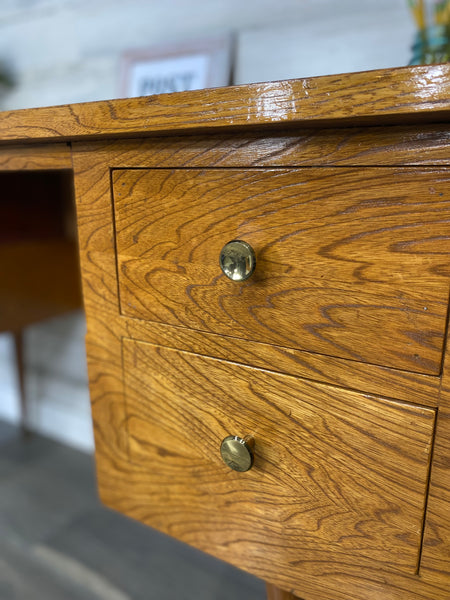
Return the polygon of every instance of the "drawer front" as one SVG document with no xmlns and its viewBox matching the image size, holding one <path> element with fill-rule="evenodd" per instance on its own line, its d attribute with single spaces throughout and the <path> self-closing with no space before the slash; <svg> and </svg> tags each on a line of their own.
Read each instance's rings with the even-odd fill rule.
<svg viewBox="0 0 450 600">
<path fill-rule="evenodd" d="M 316 561 L 327 562 L 331 569 L 349 565 L 383 571 L 391 569 L 414 575 L 418 564 L 435 411 L 364 395 L 283 375 L 126 339 L 123 343 L 123 352 L 129 452 L 133 476 L 120 510 L 175 537 L 275 583 L 281 574 L 294 587 L 306 572 L 314 573 Z M 246 472 L 235 472 L 223 462 L 220 452 L 221 440 L 230 435 L 254 437 L 254 465 Z"/>
<path fill-rule="evenodd" d="M 428 168 L 309 168 L 301 169 L 185 169 L 115 170 L 113 180 L 119 288 L 122 314 L 143 319 L 271 344 L 421 373 L 436 374 L 440 373 L 449 289 L 449 235 L 445 235 L 450 223 L 449 181 L 446 169 Z M 244 282 L 231 281 L 220 271 L 219 256 L 224 244 L 233 239 L 241 239 L 253 246 L 257 266 L 252 276 Z"/>
</svg>

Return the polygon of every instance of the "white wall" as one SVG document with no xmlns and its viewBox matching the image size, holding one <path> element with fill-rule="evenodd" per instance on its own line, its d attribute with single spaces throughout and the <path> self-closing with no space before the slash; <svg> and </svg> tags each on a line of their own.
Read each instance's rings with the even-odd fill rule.
<svg viewBox="0 0 450 600">
<path fill-rule="evenodd" d="M 406 0 L 210 0 L 37 0 L 0 0 L 0 59 L 11 65 L 17 80 L 16 87 L 0 99 L 0 108 L 11 109 L 112 98 L 118 95 L 120 57 L 123 51 L 152 45 L 232 33 L 236 38 L 235 83 L 245 83 L 405 65 L 409 60 L 414 28 Z M 30 328 L 26 338 L 27 386 L 30 402 L 30 424 L 35 430 L 83 449 L 92 450 L 92 441 L 84 350 L 84 321 L 82 315 L 75 314 Z M 4 334 L 0 339 L 0 417 L 13 421 L 18 417 L 17 390 L 10 338 Z"/>
<path fill-rule="evenodd" d="M 34 325 L 25 331 L 25 386 L 27 401 L 28 424 L 32 430 L 82 450 L 90 451 L 93 447 L 93 435 L 90 416 L 90 407 L 87 380 L 86 359 L 84 346 L 85 320 L 81 310 Z M 0 338 L 0 418 L 18 424 L 20 419 L 18 380 L 18 375 L 15 362 L 12 335 L 2 334 Z"/>
<path fill-rule="evenodd" d="M 1 0 L 0 5 L 0 59 L 6 59 L 16 73 L 19 85 L 3 99 L 2 108 L 17 108 L 104 99 L 117 96 L 120 56 L 124 50 L 231 32 L 236 36 L 236 83 L 244 83 L 404 65 L 408 63 L 414 28 L 407 6 L 407 0 L 230 0 L 42 0 Z"/>
</svg>

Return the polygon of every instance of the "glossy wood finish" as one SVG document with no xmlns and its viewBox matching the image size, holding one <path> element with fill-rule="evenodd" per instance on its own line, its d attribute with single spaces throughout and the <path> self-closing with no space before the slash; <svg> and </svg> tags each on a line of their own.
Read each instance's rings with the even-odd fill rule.
<svg viewBox="0 0 450 600">
<path fill-rule="evenodd" d="M 411 183 L 414 173 L 439 172 L 449 164 L 449 65 L 440 65 L 217 90 L 0 114 L 0 163 L 21 168 L 18 141 L 89 140 L 75 145 L 73 153 L 84 292 L 88 323 L 87 343 L 100 492 L 107 505 L 145 520 L 149 510 L 149 490 L 155 489 L 151 473 L 131 436 L 139 422 L 148 428 L 147 405 L 138 401 L 142 392 L 134 370 L 129 368 L 129 347 L 157 348 L 164 357 L 191 357 L 189 363 L 209 374 L 213 364 L 233 373 L 230 386 L 239 385 L 237 397 L 250 395 L 253 402 L 265 404 L 269 415 L 292 403 L 295 408 L 303 402 L 291 389 L 283 396 L 281 382 L 290 381 L 297 390 L 316 390 L 309 397 L 321 426 L 329 422 L 327 402 L 318 406 L 319 390 L 332 389 L 337 423 L 345 422 L 361 423 L 361 411 L 374 406 L 401 407 L 401 428 L 388 420 L 377 422 L 374 449 L 385 434 L 398 436 L 398 445 L 380 448 L 366 465 L 384 465 L 375 476 L 385 482 L 391 468 L 410 474 L 396 479 L 387 496 L 403 485 L 418 489 L 431 449 L 421 441 L 425 454 L 416 455 L 417 437 L 412 441 L 413 459 L 407 453 L 387 469 L 383 459 L 410 445 L 412 434 L 421 423 L 437 420 L 430 488 L 424 520 L 418 524 L 417 501 L 401 495 L 391 502 L 386 513 L 377 513 L 374 521 L 391 531 L 404 525 L 400 515 L 415 513 L 415 525 L 406 538 L 387 535 L 385 549 L 378 526 L 369 533 L 361 520 L 357 536 L 334 542 L 335 554 L 325 544 L 294 555 L 288 569 L 284 568 L 293 546 L 271 548 L 270 533 L 282 526 L 274 520 L 266 531 L 251 531 L 261 539 L 258 556 L 253 555 L 256 571 L 270 581 L 269 594 L 283 593 L 272 586 L 292 591 L 304 600 L 448 600 L 450 540 L 450 493 L 448 462 L 449 387 L 446 365 L 432 368 L 432 374 L 414 373 L 408 364 L 399 369 L 385 366 L 384 358 L 373 365 L 350 357 L 334 356 L 231 336 L 220 332 L 194 330 L 184 325 L 148 321 L 121 314 L 118 290 L 114 214 L 111 186 L 111 169 L 204 169 L 221 167 L 232 178 L 232 169 L 320 167 L 359 168 L 411 168 Z M 430 249 L 436 242 L 441 252 L 449 235 L 444 221 L 426 244 L 427 259 L 417 251 L 410 264 L 418 290 L 442 297 L 444 276 L 440 266 L 447 264 L 447 249 L 439 258 Z M 180 536 L 217 554 L 232 554 L 232 546 L 214 545 L 214 535 L 204 541 L 203 522 L 184 526 L 179 514 Z M 332 521 L 311 518 L 310 541 L 322 528 L 332 532 L 364 508 L 364 494 L 360 505 L 357 493 L 348 500 L 357 512 L 345 511 Z M 165 381 L 177 363 L 171 359 L 165 372 L 143 367 L 140 378 L 166 394 Z M 291 458 L 309 482 L 336 473 L 336 455 L 330 450 L 327 457 L 334 468 L 303 471 L 298 453 Z M 333 448 L 334 429 L 317 428 L 322 448 Z M 169 385 L 197 387 L 204 381 L 197 377 L 186 380 L 184 372 Z M 135 409 L 140 419 L 130 419 L 124 399 L 124 378 Z M 173 462 L 178 474 L 181 466 L 164 451 L 156 457 L 161 466 Z M 399 562 L 392 551 L 384 563 L 381 554 L 393 544 L 400 551 Z M 411 474 L 410 460 L 420 461 L 420 481 Z M 252 389 L 253 373 L 265 381 L 257 395 Z M 202 414 L 201 426 L 206 429 L 218 412 Z M 397 273 L 399 263 L 385 260 L 387 273 Z M 429 208 L 447 200 L 447 193 L 426 203 Z M 230 423 L 236 411 L 227 410 L 220 422 Z M 313 465 L 315 445 L 309 444 L 307 455 Z M 386 258 L 400 258 L 388 244 Z M 362 425 L 355 438 L 369 439 Z M 177 420 L 163 423 L 164 427 L 182 427 Z M 231 485 L 225 489 L 230 497 L 240 493 Z M 443 334 L 444 311 L 440 313 L 439 336 Z M 232 560 L 245 563 L 248 557 L 234 554 Z M 384 214 L 379 204 L 374 210 L 378 220 Z M 282 522 L 287 535 L 293 518 Z M 238 535 L 238 526 L 228 529 L 228 536 Z M 424 337 L 408 340 L 413 344 L 424 344 Z M 375 559 L 361 547 L 375 548 Z M 351 465 L 359 459 L 357 449 L 350 458 Z M 432 191 L 423 187 L 420 202 Z M 246 422 L 258 419 L 256 414 L 244 416 Z M 267 390 L 268 382 L 278 382 L 274 390 Z M 192 410 L 197 416 L 202 404 L 196 403 Z M 398 518 L 390 510 L 401 504 Z M 355 472 L 355 481 L 364 474 L 364 468 Z M 327 495 L 330 487 L 324 486 L 317 493 Z M 355 484 L 344 478 L 346 491 Z M 169 518 L 161 508 L 160 522 Z M 423 282 L 420 264 L 428 274 Z M 403 364 L 403 353 L 393 364 Z M 219 477 L 213 485 L 226 486 Z M 220 466 L 213 461 L 208 473 Z M 199 496 L 196 508 L 200 510 L 203 498 Z M 206 388 L 215 387 L 209 376 Z M 443 212 L 435 211 L 436 224 Z M 113 140 L 127 136 L 141 139 Z M 275 401 L 267 404 L 269 391 Z M 204 477 L 204 467 L 195 476 Z M 357 550 L 353 559 L 349 546 Z M 272 432 L 276 439 L 277 419 Z M 337 498 L 339 478 L 335 477 Z"/>
<path fill-rule="evenodd" d="M 126 418 L 121 382 L 122 362 L 121 338 L 129 337 L 218 357 L 271 368 L 271 364 L 287 373 L 292 372 L 331 383 L 335 374 L 344 386 L 407 400 L 437 406 L 439 378 L 412 374 L 340 359 L 330 359 L 302 352 L 283 352 L 269 345 L 242 343 L 235 339 L 176 327 L 120 317 L 117 290 L 117 280 L 109 169 L 116 167 L 145 167 L 157 160 L 156 149 L 160 149 L 171 167 L 184 166 L 186 161 L 203 165 L 209 160 L 227 160 L 236 163 L 249 159 L 244 141 L 213 137 L 201 143 L 194 138 L 189 145 L 187 137 L 182 151 L 176 152 L 176 140 L 154 140 L 107 144 L 75 145 L 74 161 L 76 176 L 81 251 L 84 277 L 84 291 L 88 320 L 87 342 L 98 462 L 97 467 L 103 501 L 119 510 L 126 510 L 121 490 L 144 483 L 145 472 L 136 465 L 132 468 L 128 460 Z M 441 574 L 424 577 L 395 574 L 379 576 L 364 569 L 351 570 L 351 565 L 342 565 L 339 573 L 330 573 L 319 555 L 311 556 L 301 582 L 300 597 L 309 600 L 369 600 L 382 597 L 398 600 L 414 600 L 447 599 L 447 582 Z M 270 138 L 265 143 L 267 163 L 271 155 L 277 158 L 280 147 L 279 138 L 275 138 L 272 147 Z M 384 159 L 396 163 L 395 151 L 387 146 Z M 289 588 L 278 571 L 272 578 L 281 587 Z M 354 156 L 354 162 L 364 164 L 368 155 Z M 435 545 L 436 556 L 445 550 L 439 541 Z M 342 132 L 342 140 L 352 139 L 352 132 Z M 402 161 L 407 159 L 404 144 L 401 148 Z M 442 153 L 437 144 L 436 161 Z M 366 140 L 369 145 L 371 133 L 369 129 Z M 431 147 L 428 160 L 433 161 Z M 266 549 L 270 557 L 270 545 Z"/>
<path fill-rule="evenodd" d="M 367 568 L 415 574 L 417 567 L 434 421 L 433 410 L 414 407 L 243 366 L 124 339 L 123 365 L 129 457 L 141 474 L 140 489 L 122 490 L 124 512 L 173 536 L 271 581 L 279 570 L 288 589 L 298 589 L 303 573 L 309 569 L 301 559 L 311 553 L 322 556 L 330 569 L 344 562 Z M 221 460 L 220 442 L 229 435 L 255 438 L 254 465 L 246 474 L 230 470 Z M 271 550 L 263 559 L 267 542 Z M 395 563 L 385 566 L 395 554 Z"/>
<path fill-rule="evenodd" d="M 87 312 L 88 319 L 96 313 L 103 314 L 105 322 L 114 322 L 118 333 L 159 344 L 183 348 L 187 350 L 285 372 L 290 372 L 317 380 L 368 391 L 372 393 L 411 401 L 430 406 L 436 406 L 438 402 L 439 379 L 355 362 L 291 350 L 287 351 L 277 347 L 256 343 L 244 344 L 233 338 L 156 324 L 149 327 L 137 320 L 125 319 L 117 322 L 118 306 L 115 260 L 114 225 L 112 217 L 109 168 L 125 165 L 130 166 L 146 165 L 148 161 L 156 159 L 158 149 L 171 143 L 156 139 L 146 141 L 144 154 L 142 142 L 82 144 L 76 144 L 74 157 L 76 172 L 75 183 L 83 197 L 83 203 L 78 203 L 79 231 L 86 234 L 85 249 L 81 248 L 84 268 L 88 273 L 89 282 L 85 284 L 84 302 L 93 305 Z M 196 164 L 214 160 L 219 156 L 227 156 L 236 163 L 241 155 L 233 156 L 228 139 L 220 146 L 221 139 L 208 139 L 200 146 L 193 141 L 191 155 Z M 186 163 L 185 147 L 179 152 L 171 151 L 173 167 L 181 167 Z M 276 155 L 279 145 L 278 137 L 271 149 L 270 140 L 266 140 L 267 156 Z M 236 141 L 235 147 L 245 145 Z M 96 293 L 95 289 L 103 289 L 102 293 Z M 342 132 L 342 139 L 347 138 L 347 134 Z M 364 155 L 360 160 L 364 163 Z"/>
<path fill-rule="evenodd" d="M 7 112 L 0 115 L 0 139 L 5 141 L 78 139 L 89 136 L 93 138 L 144 135 L 159 133 L 210 131 L 234 128 L 288 125 L 318 126 L 344 125 L 442 121 L 448 118 L 450 110 L 450 65 L 435 65 L 433 66 L 384 70 L 297 80 L 281 81 L 138 98 Z"/>
<path fill-rule="evenodd" d="M 450 165 L 448 146 L 450 142 L 450 122 L 418 126 L 358 127 L 333 129 L 319 128 L 287 130 L 282 128 L 269 135 L 250 131 L 239 134 L 213 133 L 206 135 L 180 135 L 143 138 L 134 140 L 106 141 L 77 143 L 75 147 L 89 149 L 99 161 L 102 157 L 113 168 L 160 168 L 185 167 L 200 168 L 223 167 L 251 167 L 346 166 L 385 166 Z"/>
<path fill-rule="evenodd" d="M 120 321 L 126 336 L 161 345 L 219 358 L 242 364 L 248 364 L 265 369 L 277 371 L 331 384 L 349 389 L 358 389 L 371 393 L 432 407 L 437 407 L 439 403 L 439 392 L 440 382 L 439 378 L 352 361 L 301 351 L 274 346 L 226 336 L 195 331 L 191 329 L 146 322 L 131 318 L 125 318 Z M 110 318 L 114 318 L 114 314 L 110 314 Z"/>
<path fill-rule="evenodd" d="M 441 234 L 450 217 L 450 174 L 444 169 L 357 168 L 305 169 L 116 170 L 113 175 L 121 314 L 274 345 L 434 375 L 440 373 L 447 312 L 450 237 Z M 250 279 L 241 283 L 227 279 L 217 265 L 223 246 L 234 238 L 250 243 L 256 254 L 257 269 Z"/>
</svg>

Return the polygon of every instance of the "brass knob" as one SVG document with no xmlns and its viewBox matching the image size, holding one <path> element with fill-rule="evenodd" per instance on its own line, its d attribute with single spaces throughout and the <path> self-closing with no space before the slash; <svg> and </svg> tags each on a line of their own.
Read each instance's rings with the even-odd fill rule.
<svg viewBox="0 0 450 600">
<path fill-rule="evenodd" d="M 234 281 L 243 281 L 249 278 L 254 271 L 256 264 L 256 258 L 252 247 L 247 242 L 240 240 L 232 240 L 223 247 L 220 254 L 220 266 L 224 274 L 230 279 Z"/>
<path fill-rule="evenodd" d="M 254 439 L 250 435 L 243 438 L 236 436 L 227 436 L 221 443 L 220 451 L 223 460 L 227 466 L 236 471 L 243 472 L 247 471 L 253 466 L 253 459 Z"/>
</svg>

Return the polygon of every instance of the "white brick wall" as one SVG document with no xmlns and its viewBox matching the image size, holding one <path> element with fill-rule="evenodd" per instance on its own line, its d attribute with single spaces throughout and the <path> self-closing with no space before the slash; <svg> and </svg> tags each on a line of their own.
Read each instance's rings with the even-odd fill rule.
<svg viewBox="0 0 450 600">
<path fill-rule="evenodd" d="M 254 0 L 33 0 L 1 0 L 0 5 L 0 59 L 10 64 L 16 76 L 17 86 L 0 99 L 0 109 L 11 109 L 95 100 L 116 97 L 118 93 L 120 56 L 125 50 L 204 37 L 233 33 L 236 41 L 235 83 L 245 83 L 405 65 L 408 61 L 414 27 L 407 8 L 407 0 Z M 36 430 L 80 448 L 90 450 L 93 444 L 86 379 L 83 334 L 85 325 L 81 315 L 72 315 L 31 328 L 27 335 L 27 389 L 29 394 L 31 425 Z M 17 420 L 17 392 L 9 337 L 4 335 L 0 337 L 0 419 Z"/>
</svg>

